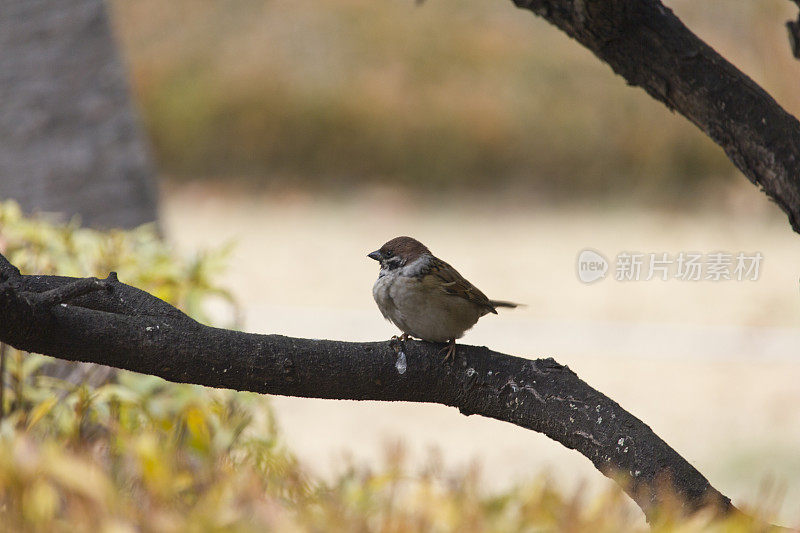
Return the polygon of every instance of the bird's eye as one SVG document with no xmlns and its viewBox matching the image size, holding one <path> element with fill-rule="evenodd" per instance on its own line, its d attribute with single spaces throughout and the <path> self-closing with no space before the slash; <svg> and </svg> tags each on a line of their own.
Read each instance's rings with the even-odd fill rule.
<svg viewBox="0 0 800 533">
<path fill-rule="evenodd" d="M 386 250 L 388 251 L 385 251 L 383 255 L 384 255 L 385 258 L 390 258 L 395 254 L 390 250 Z"/>
</svg>

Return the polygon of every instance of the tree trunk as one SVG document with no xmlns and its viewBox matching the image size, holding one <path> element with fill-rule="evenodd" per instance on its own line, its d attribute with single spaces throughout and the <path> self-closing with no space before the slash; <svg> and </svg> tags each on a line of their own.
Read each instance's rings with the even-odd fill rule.
<svg viewBox="0 0 800 533">
<path fill-rule="evenodd" d="M 0 6 L 0 168 L 0 198 L 16 198 L 26 211 L 58 212 L 67 216 L 80 215 L 84 226 L 128 228 L 157 220 L 157 194 L 152 163 L 130 97 L 125 71 L 112 36 L 103 0 L 3 0 Z"/>
</svg>

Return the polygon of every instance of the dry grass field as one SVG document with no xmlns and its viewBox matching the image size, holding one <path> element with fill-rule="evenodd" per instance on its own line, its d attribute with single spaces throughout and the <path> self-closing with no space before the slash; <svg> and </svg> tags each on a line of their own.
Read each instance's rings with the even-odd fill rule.
<svg viewBox="0 0 800 533">
<path fill-rule="evenodd" d="M 689 202 L 704 195 L 703 184 L 732 180 L 734 169 L 718 148 L 681 117 L 671 113 L 639 89 L 632 89 L 587 51 L 542 20 L 506 1 L 438 0 L 415 6 L 413 0 L 295 0 L 214 2 L 138 0 L 134 2 L 113 1 L 114 23 L 131 68 L 131 79 L 160 167 L 179 179 L 232 178 L 252 184 L 303 184 L 335 191 L 352 184 L 389 183 L 439 190 L 450 187 L 493 188 L 513 185 L 531 192 L 565 196 L 635 194 L 657 199 L 665 193 Z M 800 113 L 800 63 L 791 57 L 784 22 L 797 14 L 786 0 L 750 2 L 675 0 L 667 3 L 697 33 L 767 89 L 789 112 Z"/>
</svg>

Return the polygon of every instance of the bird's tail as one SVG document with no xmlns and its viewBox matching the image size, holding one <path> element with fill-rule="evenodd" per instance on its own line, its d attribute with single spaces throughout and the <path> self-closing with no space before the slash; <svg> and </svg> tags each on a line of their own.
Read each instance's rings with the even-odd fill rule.
<svg viewBox="0 0 800 533">
<path fill-rule="evenodd" d="M 490 302 L 493 307 L 501 307 L 510 308 L 525 307 L 525 304 L 522 304 L 513 302 L 497 300 L 491 300 Z"/>
</svg>

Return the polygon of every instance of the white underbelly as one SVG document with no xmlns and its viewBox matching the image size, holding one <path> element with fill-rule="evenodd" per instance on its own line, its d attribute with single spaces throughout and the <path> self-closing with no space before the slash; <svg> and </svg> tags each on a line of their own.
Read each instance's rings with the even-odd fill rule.
<svg viewBox="0 0 800 533">
<path fill-rule="evenodd" d="M 433 342 L 444 342 L 461 337 L 465 331 L 472 327 L 483 313 L 479 307 L 465 299 L 424 287 L 419 279 L 415 278 L 387 275 L 378 279 L 373 288 L 373 295 L 384 316 L 393 323 L 402 331 L 414 337 Z"/>
</svg>

